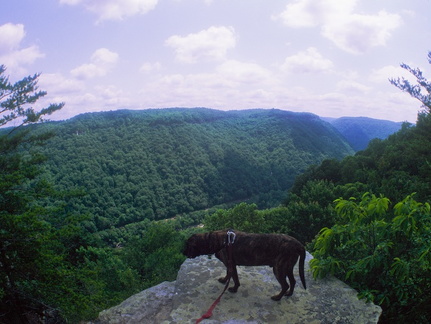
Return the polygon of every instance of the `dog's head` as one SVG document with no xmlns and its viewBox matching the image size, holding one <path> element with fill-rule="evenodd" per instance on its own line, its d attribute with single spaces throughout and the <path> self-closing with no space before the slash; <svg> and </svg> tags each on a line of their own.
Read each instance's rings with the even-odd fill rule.
<svg viewBox="0 0 431 324">
<path fill-rule="evenodd" d="M 200 233 L 192 235 L 186 242 L 183 254 L 189 258 L 194 258 L 201 255 L 207 255 L 215 253 L 219 250 L 223 241 L 223 237 L 216 232 L 211 232 L 207 233 Z"/>
<path fill-rule="evenodd" d="M 202 234 L 194 234 L 186 241 L 185 246 L 183 253 L 187 258 L 194 258 L 200 255 L 202 255 L 200 247 L 203 241 Z"/>
</svg>

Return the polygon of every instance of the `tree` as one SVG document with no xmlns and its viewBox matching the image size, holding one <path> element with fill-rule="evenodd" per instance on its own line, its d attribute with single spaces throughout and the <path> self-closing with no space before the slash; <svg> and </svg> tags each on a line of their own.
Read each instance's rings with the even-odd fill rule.
<svg viewBox="0 0 431 324">
<path fill-rule="evenodd" d="M 232 229 L 246 232 L 257 233 L 265 233 L 267 230 L 267 225 L 265 222 L 264 215 L 257 210 L 257 204 L 248 204 L 243 202 L 228 210 L 219 209 L 214 213 L 206 217 L 204 221 L 205 227 L 211 230 Z"/>
<path fill-rule="evenodd" d="M 45 220 L 49 212 L 36 203 L 40 198 L 48 196 L 52 193 L 48 184 L 41 179 L 37 179 L 40 164 L 44 159 L 41 155 L 31 149 L 34 144 L 40 144 L 51 135 L 45 134 L 30 136 L 28 128 L 17 131 L 21 126 L 41 121 L 45 115 L 50 114 L 62 108 L 64 104 L 51 104 L 47 108 L 37 109 L 33 106 L 40 98 L 47 94 L 43 91 L 39 91 L 37 85 L 39 74 L 27 77 L 12 84 L 5 74 L 6 68 L 0 64 L 0 126 L 6 126 L 13 121 L 18 121 L 19 126 L 0 135 L 0 298 L 0 316 L 3 320 L 17 323 L 30 321 L 26 314 L 31 310 L 35 313 L 47 308 L 41 307 L 42 302 L 35 303 L 31 292 L 35 291 L 34 283 L 41 274 L 39 270 L 45 265 L 42 261 L 49 255 L 54 259 L 53 248 L 47 251 L 44 245 L 51 237 L 50 225 Z"/>
<path fill-rule="evenodd" d="M 415 77 L 417 81 L 417 85 L 412 85 L 409 81 L 404 78 L 390 79 L 391 84 L 408 93 L 413 97 L 419 100 L 422 104 L 424 109 L 429 113 L 431 112 L 431 83 L 423 75 L 422 71 L 418 68 L 412 68 L 408 65 L 403 62 L 400 66 L 404 69 L 408 71 Z M 428 61 L 431 65 L 431 50 L 428 54 Z M 421 91 L 425 90 L 425 94 Z"/>
<path fill-rule="evenodd" d="M 381 319 L 382 323 L 400 323 L 405 322 L 430 323 L 431 315 L 431 280 L 429 274 L 431 270 L 431 247 L 430 243 L 431 223 L 430 204 L 417 202 L 411 194 L 391 208 L 390 200 L 382 196 L 378 197 L 366 193 L 358 203 L 354 197 L 348 200 L 337 199 L 335 209 L 340 219 L 331 228 L 327 227 L 322 229 L 314 244 L 314 258 L 310 263 L 314 277 L 323 277 L 330 273 L 345 281 L 359 292 L 359 296 L 382 306 L 383 312 Z"/>
<path fill-rule="evenodd" d="M 12 84 L 9 81 L 9 77 L 5 75 L 6 69 L 5 65 L 0 65 L 0 126 L 6 125 L 10 122 L 17 119 L 21 120 L 21 125 L 35 123 L 43 120 L 43 115 L 49 115 L 63 107 L 65 103 L 51 104 L 47 107 L 39 110 L 32 106 L 41 98 L 45 96 L 48 92 L 44 91 L 39 91 L 37 85 L 40 74 L 35 74 L 32 76 L 28 76 Z"/>
<path fill-rule="evenodd" d="M 171 223 L 162 221 L 163 222 L 153 222 L 146 231 L 143 231 L 141 237 L 136 237 L 125 246 L 125 260 L 130 267 L 139 273 L 145 288 L 150 287 L 166 280 L 175 280 L 180 265 L 184 262 L 185 258 L 182 252 L 184 239 L 180 233 L 175 230 Z"/>
</svg>

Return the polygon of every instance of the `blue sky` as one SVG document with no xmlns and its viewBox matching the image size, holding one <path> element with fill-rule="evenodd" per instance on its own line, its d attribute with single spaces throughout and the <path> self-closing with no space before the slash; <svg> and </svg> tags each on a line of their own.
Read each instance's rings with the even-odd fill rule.
<svg viewBox="0 0 431 324">
<path fill-rule="evenodd" d="M 5 0 L 0 2 L 0 64 L 5 64 L 12 81 L 34 73 L 41 73 L 39 86 L 49 93 L 39 105 L 45 105 L 49 102 L 65 102 L 66 106 L 51 119 L 65 119 L 84 112 L 121 109 L 137 109 L 179 107 L 205 107 L 225 110 L 255 108 L 277 108 L 286 110 L 311 112 L 323 117 L 361 116 L 398 121 L 415 121 L 421 104 L 390 84 L 388 78 L 408 76 L 398 65 L 403 62 L 421 69 L 427 76 L 431 74 L 426 54 L 431 50 L 431 0 L 265 0 Z"/>
</svg>

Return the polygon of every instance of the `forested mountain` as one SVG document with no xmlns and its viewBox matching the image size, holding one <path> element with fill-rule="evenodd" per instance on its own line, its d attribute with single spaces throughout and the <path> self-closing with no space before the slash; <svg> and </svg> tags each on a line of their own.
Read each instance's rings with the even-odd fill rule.
<svg viewBox="0 0 431 324">
<path fill-rule="evenodd" d="M 330 158 L 339 159 L 354 152 L 335 129 L 312 114 L 272 110 L 220 111 L 202 108 L 190 109 L 174 108 L 138 111 L 127 110 L 85 114 L 66 121 L 37 125 L 39 131 L 53 130 L 57 135 L 44 146 L 43 152 L 47 157 L 45 174 L 58 190 L 81 188 L 87 193 L 84 197 L 75 200 L 71 208 L 80 213 L 89 213 L 94 216 L 95 231 L 124 225 L 146 219 L 153 220 L 169 218 L 178 214 L 206 208 L 226 202 L 243 200 L 254 197 L 261 202 L 260 207 L 278 205 L 287 189 L 291 187 L 295 177 L 309 166 Z"/>
<path fill-rule="evenodd" d="M 430 115 L 423 114 L 418 117 L 417 126 L 406 124 L 397 132 L 385 140 L 373 139 L 365 150 L 359 152 L 340 161 L 332 160 L 325 160 L 320 166 L 310 168 L 296 179 L 292 192 L 298 192 L 308 181 L 321 180 L 328 181 L 336 185 L 355 184 L 363 184 L 366 190 L 376 194 L 382 194 L 394 201 L 400 200 L 408 194 L 415 192 L 418 199 L 427 201 L 431 200 L 431 169 L 429 161 L 431 160 L 431 141 L 429 129 L 431 119 Z"/>
<path fill-rule="evenodd" d="M 343 117 L 339 118 L 321 118 L 324 120 L 332 124 L 346 139 L 355 151 L 364 150 L 368 145 L 371 140 L 376 138 L 381 139 L 385 139 L 390 135 L 398 131 L 402 126 L 403 122 L 396 122 L 365 117 Z"/>
</svg>

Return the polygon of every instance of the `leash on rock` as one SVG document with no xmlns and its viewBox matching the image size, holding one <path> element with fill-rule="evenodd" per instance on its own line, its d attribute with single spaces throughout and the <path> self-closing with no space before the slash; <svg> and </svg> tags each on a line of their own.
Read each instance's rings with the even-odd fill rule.
<svg viewBox="0 0 431 324">
<path fill-rule="evenodd" d="M 227 233 L 227 242 L 224 244 L 227 246 L 228 258 L 228 265 L 227 269 L 228 273 L 228 278 L 224 288 L 222 292 L 209 308 L 206 313 L 203 314 L 200 318 L 196 320 L 196 324 L 200 323 L 203 319 L 207 319 L 211 317 L 213 311 L 219 302 L 220 302 L 221 298 L 227 289 L 229 285 L 233 270 L 232 248 L 232 246 L 235 240 L 236 234 L 231 230 L 230 229 Z"/>
</svg>

